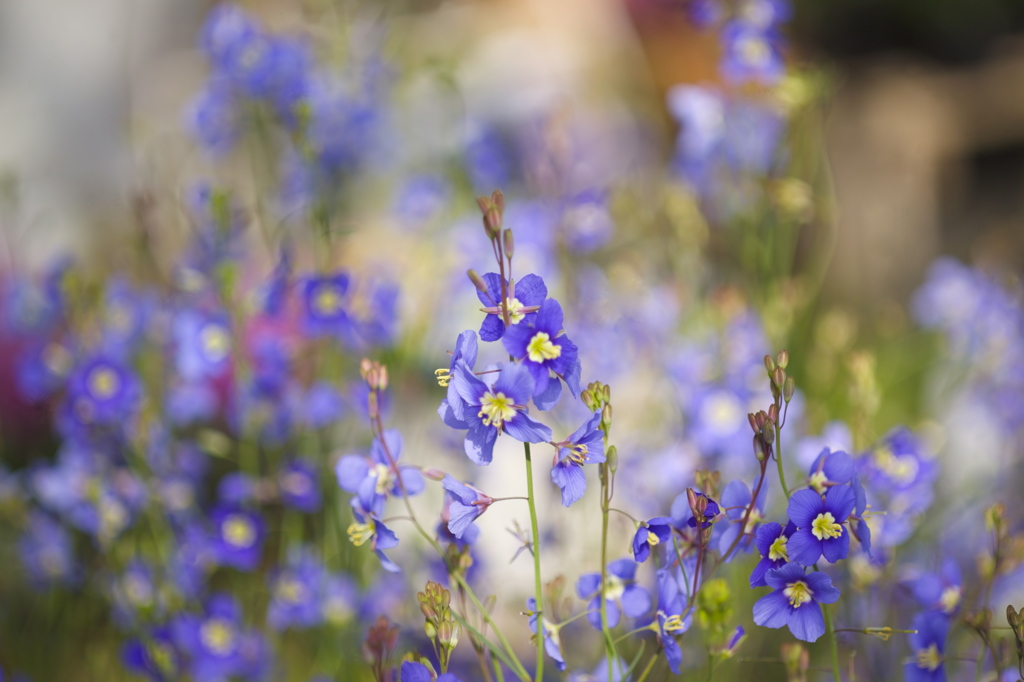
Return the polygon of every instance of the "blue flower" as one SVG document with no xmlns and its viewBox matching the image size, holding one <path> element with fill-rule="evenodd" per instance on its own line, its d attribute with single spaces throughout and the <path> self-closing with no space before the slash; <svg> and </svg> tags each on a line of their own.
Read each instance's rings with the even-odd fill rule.
<svg viewBox="0 0 1024 682">
<path fill-rule="evenodd" d="M 466 455 L 476 464 L 485 465 L 491 463 L 494 444 L 499 434 L 503 432 L 522 442 L 537 443 L 551 441 L 551 429 L 532 419 L 526 412 L 526 405 L 533 392 L 533 381 L 528 370 L 520 365 L 513 363 L 505 364 L 491 387 L 476 377 L 464 362 L 459 362 L 452 379 L 463 405 L 449 405 L 446 400 L 442 402 L 441 413 L 446 424 L 455 428 L 468 430 L 464 443 Z M 458 414 L 458 408 L 462 409 L 462 415 Z"/>
<path fill-rule="evenodd" d="M 780 568 L 769 570 L 765 576 L 766 584 L 775 591 L 760 598 L 753 607 L 753 617 L 756 624 L 770 628 L 780 628 L 787 625 L 794 636 L 802 641 L 813 642 L 826 632 L 820 604 L 831 604 L 838 600 L 840 593 L 826 574 L 819 572 L 805 573 L 803 568 L 791 561 Z"/>
<path fill-rule="evenodd" d="M 959 567 L 955 559 L 950 557 L 943 560 L 940 571 L 924 573 L 918 576 L 909 583 L 917 602 L 927 609 L 941 612 L 949 616 L 955 614 L 959 609 L 962 596 L 962 575 Z"/>
<path fill-rule="evenodd" d="M 96 356 L 79 365 L 69 379 L 67 391 L 66 415 L 77 424 L 87 426 L 92 424 L 113 426 L 122 424 L 131 418 L 141 399 L 141 386 L 135 373 L 124 364 L 110 357 Z"/>
<path fill-rule="evenodd" d="M 306 333 L 312 336 L 352 337 L 354 326 L 348 312 L 348 301 L 349 277 L 346 273 L 340 272 L 332 275 L 306 277 L 300 284 L 300 298 L 303 314 L 303 325 Z"/>
<path fill-rule="evenodd" d="M 681 529 L 685 526 L 692 528 L 699 526 L 706 529 L 713 524 L 721 512 L 719 505 L 716 501 L 701 492 L 694 491 L 699 505 L 705 505 L 704 511 L 700 513 L 700 519 L 695 518 L 694 513 L 690 506 L 687 494 L 683 493 L 676 497 L 671 507 L 670 513 L 674 526 Z M 703 504 L 701 499 L 706 500 Z"/>
<path fill-rule="evenodd" d="M 766 586 L 765 575 L 770 570 L 779 568 L 790 561 L 788 542 L 791 537 L 796 531 L 796 527 L 792 522 L 788 522 L 785 528 L 775 521 L 762 525 L 757 531 L 755 542 L 761 558 L 751 574 L 749 580 L 751 587 Z"/>
<path fill-rule="evenodd" d="M 552 468 L 551 475 L 552 480 L 561 490 L 561 499 L 564 506 L 569 507 L 584 496 L 586 488 L 586 477 L 582 468 L 587 463 L 605 463 L 603 432 L 600 428 L 601 420 L 601 411 L 595 411 L 583 424 L 565 440 L 558 444 L 558 459 Z"/>
<path fill-rule="evenodd" d="M 503 345 L 512 357 L 521 362 L 530 372 L 534 380 L 534 400 L 542 396 L 540 409 L 549 409 L 557 398 L 557 391 L 552 387 L 553 396 L 548 395 L 551 372 L 565 381 L 574 397 L 578 397 L 580 390 L 579 384 L 580 366 L 577 347 L 565 334 L 563 328 L 563 313 L 560 304 L 555 299 L 546 299 L 531 320 L 519 323 L 506 330 L 502 338 Z"/>
<path fill-rule="evenodd" d="M 271 598 L 268 606 L 267 621 L 272 629 L 279 631 L 288 627 L 307 628 L 312 627 L 320 623 L 323 617 L 322 606 L 323 597 L 322 590 L 326 572 L 318 559 L 310 552 L 304 551 L 289 557 L 289 562 L 275 573 L 271 581 Z"/>
<path fill-rule="evenodd" d="M 215 509 L 211 514 L 211 523 L 213 530 L 211 545 L 216 563 L 222 565 L 231 566 L 243 571 L 253 571 L 260 561 L 262 545 L 265 534 L 265 525 L 261 518 L 253 513 L 234 506 L 226 506 Z"/>
<path fill-rule="evenodd" d="M 303 406 L 300 416 L 304 423 L 315 429 L 323 428 L 333 423 L 341 418 L 344 412 L 344 401 L 339 390 L 327 381 L 318 381 L 311 384 L 304 397 Z"/>
<path fill-rule="evenodd" d="M 398 465 L 403 443 L 402 436 L 397 430 L 389 429 L 384 432 L 382 441 L 380 437 L 375 437 L 370 450 L 370 456 L 346 455 L 338 460 L 335 470 L 339 486 L 345 491 L 356 494 L 363 509 L 380 515 L 387 497 L 401 495 L 403 488 L 408 495 L 416 495 L 424 489 L 425 485 L 421 472 L 417 467 Z"/>
<path fill-rule="evenodd" d="M 733 554 L 725 555 L 742 533 L 743 538 L 737 544 L 737 548 L 749 551 L 759 523 L 762 518 L 767 487 L 762 485 L 758 497 L 747 516 L 746 511 L 752 500 L 752 492 L 744 482 L 736 480 L 729 483 L 723 490 L 720 500 L 729 522 L 719 539 L 719 548 L 724 560 L 728 561 L 733 558 Z M 742 526 L 745 515 L 747 523 Z"/>
<path fill-rule="evenodd" d="M 478 355 L 478 345 L 476 333 L 471 330 L 466 330 L 457 337 L 455 349 L 452 353 L 448 370 L 440 369 L 436 370 L 435 374 L 438 378 L 439 384 L 447 387 L 446 402 L 461 415 L 463 402 L 451 380 L 459 362 L 463 361 L 470 370 L 474 369 Z"/>
<path fill-rule="evenodd" d="M 735 83 L 754 81 L 769 85 L 778 82 L 784 74 L 785 66 L 777 44 L 779 39 L 777 35 L 741 21 L 734 21 L 726 25 L 721 33 L 725 52 L 719 69 L 726 80 Z"/>
<path fill-rule="evenodd" d="M 621 613 L 633 618 L 641 617 L 651 609 L 651 597 L 647 590 L 636 583 L 635 576 L 637 564 L 631 559 L 625 558 L 614 561 L 608 565 L 604 593 L 609 628 L 617 627 Z M 591 573 L 580 576 L 577 582 L 577 593 L 580 598 L 589 600 L 587 618 L 595 629 L 601 630 L 601 573 Z"/>
<path fill-rule="evenodd" d="M 820 494 L 825 494 L 828 487 L 850 483 L 854 475 L 855 469 L 853 461 L 847 453 L 840 451 L 833 452 L 826 447 L 821 452 L 811 466 L 808 475 L 808 485 Z"/>
<path fill-rule="evenodd" d="M 208 314 L 185 308 L 175 316 L 173 323 L 173 334 L 176 346 L 176 366 L 180 376 L 188 382 L 220 376 L 228 369 L 232 350 L 232 337 L 227 318 L 224 314 Z"/>
<path fill-rule="evenodd" d="M 173 621 L 171 626 L 175 641 L 179 649 L 185 652 L 190 664 L 193 678 L 198 682 L 211 682 L 246 673 L 247 664 L 243 651 L 246 638 L 241 621 L 241 610 L 234 598 L 224 594 L 214 594 L 208 599 L 204 615 L 200 617 L 190 614 L 183 614 Z"/>
<path fill-rule="evenodd" d="M 447 524 L 448 529 L 456 539 L 462 540 L 464 535 L 471 525 L 493 502 L 492 498 L 473 488 L 459 482 L 450 475 L 446 475 L 442 484 L 451 497 L 451 503 L 448 508 L 449 520 Z"/>
<path fill-rule="evenodd" d="M 642 563 L 650 556 L 652 547 L 656 547 L 666 542 L 671 538 L 672 530 L 672 519 L 668 517 L 656 517 L 642 523 L 637 529 L 632 542 L 632 550 L 635 562 Z"/>
<path fill-rule="evenodd" d="M 790 560 L 804 566 L 814 565 L 822 556 L 832 564 L 848 556 L 850 542 L 849 535 L 843 524 L 855 509 L 855 494 L 849 486 L 837 486 L 828 489 L 824 498 L 812 489 L 797 490 L 790 498 L 787 514 L 797 529 L 788 542 L 788 551 Z"/>
<path fill-rule="evenodd" d="M 171 682 L 180 678 L 183 664 L 181 653 L 176 648 L 171 628 L 167 626 L 158 626 L 151 629 L 146 639 L 131 639 L 125 645 L 122 652 L 122 659 L 125 665 L 130 671 L 145 675 L 154 682 Z"/>
<path fill-rule="evenodd" d="M 660 611 L 657 613 L 658 631 L 658 638 L 670 669 L 676 675 L 681 674 L 681 665 L 683 657 L 682 650 L 676 638 L 680 634 L 688 627 L 678 616 L 673 616 Z"/>
<path fill-rule="evenodd" d="M 529 274 L 517 282 L 506 283 L 506 296 L 511 326 L 517 325 L 524 321 L 530 321 L 547 297 L 547 287 L 540 276 Z M 480 328 L 480 337 L 482 341 L 492 342 L 501 339 L 506 330 L 501 310 L 502 296 L 502 277 L 496 273 L 486 273 L 482 278 L 487 288 L 486 292 L 477 291 L 477 295 L 487 314 Z"/>
<path fill-rule="evenodd" d="M 347 529 L 350 541 L 357 547 L 370 542 L 371 548 L 378 557 L 384 569 L 389 572 L 399 572 L 402 570 L 384 554 L 383 550 L 392 548 L 398 545 L 398 537 L 379 518 L 376 514 L 368 512 L 360 507 L 358 498 L 353 498 L 351 504 L 355 520 Z"/>
<path fill-rule="evenodd" d="M 73 552 L 71 538 L 63 526 L 44 513 L 33 511 L 29 517 L 28 527 L 19 544 L 20 558 L 33 583 L 40 586 L 46 586 L 56 583 L 72 583 L 76 578 L 77 572 Z"/>
<path fill-rule="evenodd" d="M 294 460 L 283 466 L 278 475 L 278 481 L 282 504 L 306 513 L 316 512 L 321 507 L 321 496 L 317 478 L 317 468 L 312 464 L 303 460 Z"/>
<path fill-rule="evenodd" d="M 904 681 L 909 682 L 943 682 L 947 679 L 943 661 L 944 650 L 949 628 L 949 620 L 945 615 L 935 612 L 925 612 L 916 615 L 910 628 L 918 631 L 910 635 L 910 642 L 915 657 L 904 665 Z"/>
<path fill-rule="evenodd" d="M 204 149 L 212 155 L 218 157 L 230 152 L 239 137 L 240 129 L 240 114 L 239 105 L 229 84 L 223 79 L 211 78 L 191 103 L 186 114 L 191 132 Z"/>
<path fill-rule="evenodd" d="M 551 623 L 545 619 L 541 618 L 543 626 L 544 647 L 547 654 L 554 660 L 559 671 L 565 671 L 566 665 L 561 650 L 559 634 L 557 628 L 553 627 Z M 526 601 L 529 618 L 529 626 L 532 632 L 538 634 L 538 627 L 537 622 L 540 615 L 536 611 L 536 602 L 535 598 L 531 597 Z"/>
</svg>

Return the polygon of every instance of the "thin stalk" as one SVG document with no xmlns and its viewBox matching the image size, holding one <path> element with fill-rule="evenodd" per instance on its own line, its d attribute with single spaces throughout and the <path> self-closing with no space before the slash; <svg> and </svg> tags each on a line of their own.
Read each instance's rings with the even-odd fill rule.
<svg viewBox="0 0 1024 682">
<path fill-rule="evenodd" d="M 828 606 L 824 604 L 820 604 L 825 621 L 827 634 L 829 639 L 832 664 L 832 670 L 835 682 L 841 682 L 838 646 L 831 616 Z"/>
<path fill-rule="evenodd" d="M 787 501 L 790 496 L 789 490 L 785 478 L 782 460 L 781 433 L 781 427 L 776 423 L 774 427 L 775 437 L 775 456 L 777 464 L 780 483 Z"/>
<path fill-rule="evenodd" d="M 529 443 L 524 443 L 528 504 L 530 513 L 533 550 L 535 591 L 535 609 L 538 614 L 537 661 L 536 665 L 535 682 L 542 682 L 543 678 L 544 656 L 544 647 L 543 602 L 539 539 L 539 529 L 533 480 L 531 448 Z"/>
<path fill-rule="evenodd" d="M 646 680 L 658 659 L 658 653 L 660 652 L 655 652 L 652 656 L 637 682 L 643 682 Z"/>
</svg>

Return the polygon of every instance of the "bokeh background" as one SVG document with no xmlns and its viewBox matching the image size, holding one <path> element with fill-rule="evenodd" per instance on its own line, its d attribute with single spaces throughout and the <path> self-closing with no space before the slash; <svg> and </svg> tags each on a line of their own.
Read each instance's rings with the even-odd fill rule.
<svg viewBox="0 0 1024 682">
<path fill-rule="evenodd" d="M 401 578 L 381 573 L 370 553 L 337 541 L 350 521 L 347 496 L 334 483 L 334 464 L 370 446 L 358 362 L 365 355 L 388 363 L 392 396 L 385 413 L 388 426 L 403 431 L 403 460 L 449 472 L 496 497 L 523 494 L 519 443 L 501 442 L 488 469 L 462 456 L 461 435 L 443 427 L 436 406 L 443 396 L 432 370 L 447 365 L 457 333 L 478 328 L 482 315 L 465 272 L 494 268 L 474 198 L 500 186 L 516 238 L 516 273 L 537 272 L 565 307 L 567 332 L 581 349 L 584 383 L 600 379 L 613 387 L 614 439 L 622 458 L 616 502 L 639 519 L 664 514 L 699 468 L 749 483 L 756 472 L 746 414 L 767 407 L 762 357 L 788 348 L 799 391 L 787 440 L 790 472 L 804 472 L 823 446 L 859 454 L 888 482 L 880 485 L 872 527 L 882 550 L 835 573 L 849 589 L 845 626 L 907 628 L 918 594 L 914 582 L 952 559 L 963 576 L 963 616 L 989 604 L 999 620 L 1006 603 L 1024 600 L 1012 560 L 984 596 L 967 587 L 985 571 L 984 509 L 1004 501 L 1019 531 L 1024 371 L 1024 9 L 1012 0 L 761 2 L 781 13 L 765 25 L 743 11 L 756 3 L 681 0 L 254 1 L 237 4 L 269 33 L 307 45 L 309 88 L 279 105 L 281 83 L 225 86 L 205 34 L 216 4 L 191 0 L 0 1 L 0 227 L 5 321 L 0 405 L 4 564 L 17 567 L 0 579 L 0 670 L 37 680 L 145 679 L 146 672 L 123 663 L 125 645 L 178 611 L 197 613 L 214 590 L 242 600 L 246 627 L 267 633 L 239 678 L 372 680 L 359 649 L 368 625 L 381 613 L 403 625 L 400 653 L 423 644 L 415 592 L 437 569 L 410 527 L 391 556 L 405 569 Z M 124 282 L 139 313 L 138 337 L 124 362 L 137 368 L 145 386 L 114 454 L 85 475 L 66 454 L 74 440 L 60 422 L 78 368 L 88 365 L 110 337 L 103 319 Z M 202 584 L 186 596 L 167 558 L 186 555 L 185 528 L 202 528 L 227 496 L 222 481 L 243 470 L 255 490 L 295 457 L 314 463 L 323 506 L 299 522 L 286 503 L 251 493 L 269 530 L 260 565 L 255 572 L 195 558 Z M 506 529 L 527 519 L 516 503 L 497 504 L 482 519 L 477 564 L 482 594 L 498 593 L 496 617 L 530 661 L 529 633 L 520 614 L 534 580 L 527 556 L 508 563 L 522 542 Z M 291 270 L 300 291 L 303 277 L 345 270 L 353 279 L 354 336 L 327 340 L 303 327 L 300 301 L 272 322 L 261 305 L 287 243 Z M 309 629 L 269 627 L 264 614 L 291 546 L 311 547 L 322 568 L 351 582 L 343 618 L 320 617 Z M 579 574 L 599 569 L 600 519 L 586 499 L 566 510 L 548 479 L 547 453 L 540 459 L 545 580 L 564 574 L 568 597 Z M 186 368 L 179 319 L 190 311 L 229 315 L 239 365 L 193 383 Z M 755 629 L 748 611 L 756 596 L 732 567 L 732 623 L 748 631 L 745 648 L 722 665 L 717 679 L 787 679 L 784 666 L 743 661 L 778 658 L 779 633 Z M 258 345 L 280 343 L 288 391 L 331 385 L 340 398 L 324 425 L 303 422 L 307 404 L 250 395 L 239 366 L 261 375 Z M 196 481 L 184 522 L 170 513 L 152 452 L 194 446 L 208 464 Z M 860 680 L 896 680 L 912 653 L 905 639 L 843 638 Z M 131 512 L 115 529 L 83 523 L 67 503 L 93 505 L 102 517 L 97 492 L 125 471 L 132 475 L 117 494 Z M 571 671 L 594 671 L 603 650 L 585 621 L 567 626 L 561 635 Z M 24 538 L 46 536 L 48 522 L 67 568 L 40 578 Z M 141 560 L 153 595 L 144 606 L 123 603 L 118 584 Z M 893 428 L 914 433 L 913 472 L 877 464 L 894 451 Z M 202 250 L 222 197 L 230 205 L 231 243 Z M 704 634 L 685 638 L 686 674 L 704 680 Z M 566 435 L 587 415 L 566 397 L 549 418 Z M 611 558 L 627 556 L 634 523 L 615 515 Z M 436 519 L 444 492 L 433 483 L 415 504 L 424 519 Z M 750 45 L 729 36 L 729 22 L 745 20 L 763 43 Z M 225 454 L 251 445 L 263 453 L 255 472 Z M 966 658 L 978 651 L 968 626 L 953 627 Z M 975 679 L 973 663 L 950 664 L 950 679 Z M 186 415 L 173 411 L 201 395 L 213 402 Z M 822 644 L 811 647 L 815 670 L 828 664 Z M 501 359 L 501 349 L 482 352 L 480 366 Z M 769 494 L 768 508 L 782 514 L 781 492 Z M 125 486 L 145 491 L 130 505 Z M 670 679 L 661 662 L 650 679 Z"/>
</svg>

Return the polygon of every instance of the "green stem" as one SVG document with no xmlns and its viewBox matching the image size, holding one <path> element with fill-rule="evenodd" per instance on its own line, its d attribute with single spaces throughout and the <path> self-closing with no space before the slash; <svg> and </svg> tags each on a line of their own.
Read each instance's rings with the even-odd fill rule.
<svg viewBox="0 0 1024 682">
<path fill-rule="evenodd" d="M 820 604 L 823 614 L 829 639 L 832 664 L 832 670 L 835 682 L 841 682 L 839 658 L 837 641 L 829 608 L 824 604 Z"/>
<path fill-rule="evenodd" d="M 606 464 L 600 464 L 602 521 L 601 550 L 600 560 L 601 572 L 601 590 L 600 613 L 603 637 L 605 644 L 608 669 L 608 680 L 614 679 L 615 646 L 608 623 L 607 612 L 607 603 L 603 596 L 607 585 L 607 541 L 609 522 L 608 476 L 609 472 Z"/>
<path fill-rule="evenodd" d="M 533 550 L 535 593 L 535 609 L 538 614 L 537 659 L 536 665 L 535 682 L 542 682 L 543 678 L 544 656 L 544 615 L 539 540 L 539 529 L 533 480 L 531 451 L 529 443 L 524 443 L 527 485 L 527 495 L 530 514 Z"/>
<path fill-rule="evenodd" d="M 788 487 L 786 483 L 782 460 L 781 433 L 781 427 L 776 423 L 774 427 L 775 437 L 775 456 L 777 464 L 780 483 L 787 501 L 790 496 Z"/>
<path fill-rule="evenodd" d="M 646 680 L 658 659 L 659 652 L 655 652 L 652 656 L 637 682 L 643 682 Z"/>
</svg>

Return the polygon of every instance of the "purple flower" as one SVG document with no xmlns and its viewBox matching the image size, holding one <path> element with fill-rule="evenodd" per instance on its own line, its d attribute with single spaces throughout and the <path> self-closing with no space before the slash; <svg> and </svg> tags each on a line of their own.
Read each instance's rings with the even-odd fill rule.
<svg viewBox="0 0 1024 682">
<path fill-rule="evenodd" d="M 851 482 L 855 469 L 853 461 L 847 453 L 840 451 L 832 452 L 826 447 L 821 452 L 810 467 L 808 478 L 808 485 L 820 494 L 825 494 L 827 488 L 837 485 L 843 485 Z"/>
<path fill-rule="evenodd" d="M 796 527 L 792 522 L 788 522 L 785 528 L 775 522 L 769 522 L 758 528 L 755 541 L 761 559 L 751 574 L 749 579 L 751 587 L 766 586 L 765 575 L 770 570 L 779 568 L 790 561 L 788 542 L 790 538 L 796 531 Z"/>
<path fill-rule="evenodd" d="M 322 591 L 325 575 L 324 568 L 314 555 L 308 552 L 302 552 L 290 558 L 290 562 L 275 573 L 271 583 L 271 598 L 268 607 L 267 620 L 272 629 L 279 631 L 288 627 L 305 628 L 313 627 L 323 620 L 322 604 Z"/>
<path fill-rule="evenodd" d="M 294 460 L 283 467 L 279 473 L 278 478 L 281 500 L 285 505 L 306 513 L 312 513 L 319 510 L 322 501 L 318 484 L 316 467 L 309 462 L 302 460 Z"/>
<path fill-rule="evenodd" d="M 683 656 L 682 650 L 676 639 L 677 635 L 682 633 L 687 627 L 679 616 L 673 616 L 660 611 L 657 613 L 658 631 L 658 640 L 661 645 L 670 669 L 674 674 L 679 675 Z"/>
<path fill-rule="evenodd" d="M 652 547 L 657 547 L 671 538 L 672 530 L 672 519 L 668 517 L 657 517 L 641 523 L 634 536 L 632 543 L 632 550 L 635 562 L 642 563 L 650 556 Z"/>
<path fill-rule="evenodd" d="M 105 425 L 120 425 L 132 416 L 141 398 L 141 388 L 137 377 L 133 371 L 122 363 L 110 357 L 96 356 L 82 363 L 72 374 L 68 382 L 66 410 L 69 417 L 75 422 L 84 426 L 92 424 Z"/>
<path fill-rule="evenodd" d="M 794 636 L 803 641 L 814 642 L 826 631 L 820 604 L 831 604 L 838 600 L 840 593 L 826 574 L 819 572 L 804 573 L 804 569 L 792 561 L 777 569 L 769 570 L 765 576 L 766 584 L 775 591 L 760 598 L 753 607 L 753 617 L 756 624 L 770 628 L 780 628 L 787 625 Z"/>
<path fill-rule="evenodd" d="M 300 285 L 300 298 L 303 315 L 303 326 L 308 335 L 316 337 L 323 336 L 350 337 L 353 333 L 353 323 L 349 316 L 348 305 L 349 276 L 345 273 L 341 272 L 332 275 L 318 276 L 309 276 L 303 279 Z"/>
<path fill-rule="evenodd" d="M 176 364 L 178 372 L 185 381 L 192 382 L 202 379 L 217 377 L 227 370 L 232 350 L 232 337 L 226 316 L 218 314 L 208 314 L 186 308 L 176 315 L 173 322 L 173 332 L 176 348 Z"/>
<path fill-rule="evenodd" d="M 206 603 L 205 614 L 201 617 L 190 614 L 183 614 L 173 621 L 171 627 L 178 648 L 184 652 L 190 664 L 193 678 L 199 682 L 211 682 L 246 673 L 247 663 L 244 653 L 246 639 L 252 636 L 242 630 L 241 610 L 234 598 L 223 594 L 213 594 Z"/>
<path fill-rule="evenodd" d="M 798 528 L 788 542 L 789 559 L 803 566 L 813 565 L 823 556 L 832 564 L 848 556 L 850 542 L 849 535 L 843 525 L 855 508 L 855 493 L 849 486 L 837 486 L 828 489 L 824 498 L 812 489 L 797 490 L 790 498 L 788 509 L 789 518 Z"/>
<path fill-rule="evenodd" d="M 471 330 L 466 330 L 457 337 L 455 349 L 452 353 L 448 370 L 440 369 L 434 371 L 440 385 L 447 387 L 446 401 L 461 414 L 463 402 L 451 380 L 459 362 L 463 361 L 470 370 L 474 369 L 478 355 L 478 345 L 476 333 Z"/>
<path fill-rule="evenodd" d="M 425 485 L 421 472 L 417 467 L 398 465 L 403 443 L 401 435 L 397 430 L 389 429 L 384 432 L 382 441 L 380 437 L 375 437 L 370 450 L 370 456 L 346 455 L 339 459 L 335 469 L 339 486 L 345 491 L 356 494 L 362 508 L 380 515 L 387 497 L 401 495 L 403 488 L 408 495 L 416 495 L 424 489 Z"/>
<path fill-rule="evenodd" d="M 746 511 L 752 500 L 752 493 L 745 483 L 737 480 L 729 483 L 724 489 L 721 496 L 721 504 L 729 521 L 728 525 L 719 538 L 719 548 L 725 561 L 730 561 L 734 555 L 725 556 L 741 534 L 744 538 L 737 543 L 737 548 L 748 551 L 752 545 L 752 540 L 762 517 L 765 502 L 766 486 L 762 486 L 754 505 L 747 516 Z M 746 525 L 743 521 L 746 515 Z"/>
<path fill-rule="evenodd" d="M 921 606 L 927 609 L 941 612 L 949 616 L 956 613 L 960 606 L 962 595 L 962 575 L 959 567 L 955 559 L 950 557 L 943 560 L 940 571 L 921 574 L 911 581 L 910 586 L 916 599 Z"/>
<path fill-rule="evenodd" d="M 547 288 L 540 276 L 529 274 L 517 282 L 506 283 L 507 302 L 510 320 L 510 324 L 514 326 L 531 319 L 547 297 Z M 485 306 L 484 312 L 488 313 L 480 327 L 480 337 L 482 341 L 492 342 L 501 339 L 506 331 L 506 327 L 501 312 L 502 294 L 502 277 L 496 273 L 486 273 L 482 278 L 487 288 L 486 292 L 477 291 L 478 300 Z"/>
<path fill-rule="evenodd" d="M 358 498 L 353 498 L 351 504 L 355 520 L 347 529 L 350 541 L 357 547 L 370 542 L 371 548 L 378 557 L 384 569 L 389 572 L 399 572 L 402 570 L 384 554 L 383 550 L 392 548 L 398 545 L 398 537 L 373 513 L 369 513 L 360 507 Z"/>
<path fill-rule="evenodd" d="M 561 650 L 559 634 L 558 629 L 545 619 L 541 618 L 543 629 L 544 644 L 546 653 L 554 660 L 559 671 L 565 671 L 566 665 Z M 536 602 L 535 598 L 531 597 L 527 599 L 527 608 L 529 616 L 529 626 L 532 632 L 538 634 L 538 619 L 541 615 L 536 612 Z"/>
<path fill-rule="evenodd" d="M 466 455 L 477 465 L 488 465 L 492 459 L 494 444 L 499 434 L 504 432 L 521 442 L 537 443 L 551 441 L 550 428 L 532 419 L 526 412 L 526 405 L 533 392 L 533 381 L 527 369 L 515 363 L 508 363 L 503 366 L 494 383 L 490 387 L 474 375 L 465 362 L 460 361 L 453 375 L 452 381 L 462 401 L 462 405 L 451 405 L 443 400 L 440 412 L 446 424 L 455 428 L 468 430 L 464 443 Z"/>
<path fill-rule="evenodd" d="M 250 571 L 255 569 L 260 560 L 262 544 L 265 534 L 265 526 L 261 518 L 254 513 L 232 506 L 218 508 L 211 513 L 212 531 L 211 544 L 216 562 L 221 565 L 231 566 L 243 571 Z"/>
<path fill-rule="evenodd" d="M 651 597 L 646 589 L 636 584 L 635 577 L 637 563 L 631 559 L 625 558 L 614 561 L 608 565 L 604 595 L 609 628 L 616 627 L 620 619 L 621 613 L 634 618 L 642 616 L 651 609 Z M 587 618 L 595 629 L 601 630 L 601 573 L 591 573 L 580 576 L 577 583 L 577 593 L 580 598 L 589 600 Z"/>
<path fill-rule="evenodd" d="M 910 641 L 914 657 L 904 665 L 904 681 L 909 682 L 945 682 L 947 678 L 943 662 L 944 650 L 949 628 L 949 619 L 945 615 L 935 612 L 925 612 L 916 615 L 910 629 L 918 631 L 910 635 Z"/>
<path fill-rule="evenodd" d="M 601 420 L 601 411 L 595 411 L 584 423 L 564 441 L 558 444 L 558 460 L 552 468 L 551 475 L 552 480 L 561 490 L 562 504 L 567 508 L 583 497 L 586 489 L 586 477 L 583 471 L 583 466 L 588 463 L 605 463 L 603 432 L 600 428 Z"/>
<path fill-rule="evenodd" d="M 446 475 L 443 481 L 443 487 L 451 497 L 451 503 L 448 508 L 449 520 L 447 524 L 448 529 L 456 539 L 461 540 L 469 527 L 489 506 L 493 502 L 492 498 L 473 488 L 459 482 L 450 475 Z"/>
<path fill-rule="evenodd" d="M 769 85 L 778 82 L 784 74 L 785 66 L 778 45 L 778 36 L 744 22 L 735 21 L 727 24 L 724 28 L 722 34 L 724 53 L 720 69 L 726 80 L 735 83 L 754 81 Z"/>
<path fill-rule="evenodd" d="M 344 410 L 344 401 L 339 390 L 326 381 L 319 381 L 312 384 L 304 396 L 303 407 L 300 416 L 304 423 L 315 429 L 323 428 L 333 423 L 342 417 Z"/>
<path fill-rule="evenodd" d="M 556 300 L 548 299 L 543 302 L 535 316 L 530 320 L 514 325 L 505 331 L 502 341 L 509 354 L 524 365 L 530 372 L 534 380 L 534 398 L 543 397 L 539 408 L 546 409 L 553 406 L 556 396 L 548 396 L 551 373 L 565 381 L 574 397 L 579 397 L 579 386 L 580 366 L 577 347 L 564 333 L 562 308 Z"/>
<path fill-rule="evenodd" d="M 226 154 L 234 147 L 240 132 L 240 115 L 239 104 L 229 84 L 224 79 L 212 78 L 192 101 L 186 114 L 188 125 L 193 135 L 206 151 L 216 157 Z"/>
</svg>

